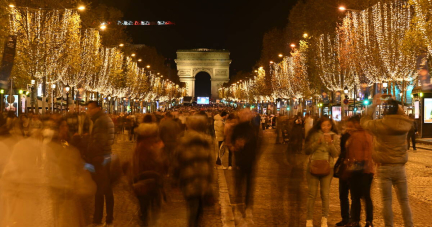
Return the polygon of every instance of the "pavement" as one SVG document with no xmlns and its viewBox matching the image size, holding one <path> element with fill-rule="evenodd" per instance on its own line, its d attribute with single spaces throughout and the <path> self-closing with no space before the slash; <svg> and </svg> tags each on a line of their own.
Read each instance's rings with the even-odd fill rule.
<svg viewBox="0 0 432 227">
<path fill-rule="evenodd" d="M 113 187 L 115 204 L 114 207 L 114 226 L 129 227 L 136 227 L 141 226 L 141 222 L 138 217 L 139 213 L 139 205 L 126 180 L 125 176 L 122 177 L 119 182 Z M 162 204 L 161 212 L 158 219 L 151 222 L 149 226 L 168 227 L 176 226 L 181 227 L 187 227 L 187 211 L 186 202 L 183 197 L 182 193 L 179 188 L 172 188 L 170 178 L 167 178 L 165 184 L 165 189 L 167 196 L 167 202 Z M 213 206 L 205 208 L 202 220 L 202 226 L 209 227 L 222 227 L 221 212 L 221 207 L 219 201 L 218 169 L 214 169 L 214 175 L 213 190 L 215 194 L 216 201 Z M 115 155 L 123 162 L 130 159 L 133 153 L 135 142 L 128 141 L 126 135 L 121 135 L 116 138 L 116 142 L 113 146 L 113 155 Z M 90 221 L 93 210 L 92 200 L 90 200 L 86 208 L 88 221 Z"/>
<path fill-rule="evenodd" d="M 286 152 L 288 145 L 280 144 L 275 144 L 275 130 L 264 130 L 264 136 L 263 147 L 259 155 L 254 178 L 253 215 L 254 225 L 250 224 L 247 226 L 281 226 L 298 227 L 305 226 L 306 220 L 306 209 L 307 187 L 305 176 L 308 157 L 302 154 L 291 154 Z M 409 197 L 415 226 L 432 227 L 432 146 L 425 143 L 419 145 L 417 151 L 409 150 L 409 160 L 406 166 L 409 188 Z M 230 170 L 218 168 L 214 170 L 215 178 L 213 185 L 216 201 L 213 207 L 206 207 L 201 226 L 208 227 L 235 227 L 233 212 L 234 207 L 238 205 L 239 197 L 236 197 L 234 185 L 234 170 Z M 114 187 L 115 206 L 114 211 L 114 226 L 140 226 L 140 221 L 138 217 L 139 208 L 136 200 L 124 178 Z M 168 178 L 165 185 L 168 196 L 168 201 L 162 205 L 161 213 L 157 221 L 153 222 L 153 226 L 187 226 L 187 212 L 186 203 L 179 188 L 172 188 Z M 331 185 L 330 194 L 330 214 L 328 219 L 329 227 L 340 221 L 340 210 L 338 192 L 338 179 L 334 178 Z M 117 155 L 121 161 L 127 160 L 131 157 L 135 143 L 128 141 L 126 136 L 120 136 L 113 148 L 113 153 Z M 384 226 L 383 219 L 381 212 L 382 206 L 378 184 L 375 178 L 372 187 L 372 197 L 374 204 L 374 224 L 378 227 Z M 395 195 L 393 208 L 394 212 L 395 227 L 403 226 L 401 212 Z M 321 201 L 318 197 L 315 204 L 314 226 L 318 227 L 321 217 Z M 227 166 L 227 153 L 222 159 L 223 165 Z M 91 215 L 92 209 L 87 207 L 87 213 Z M 92 216 L 88 216 L 89 221 Z"/>
<path fill-rule="evenodd" d="M 288 226 L 292 227 L 305 226 L 306 222 L 307 183 L 305 177 L 308 156 L 301 154 L 291 154 L 286 152 L 288 145 L 280 144 L 275 144 L 275 130 L 265 130 L 263 148 L 259 156 L 256 168 L 254 193 L 253 218 L 255 225 L 248 226 Z M 432 154 L 430 145 L 424 144 L 415 151 L 409 150 L 409 160 L 406 167 L 409 191 L 409 198 L 414 220 L 414 226 L 432 227 Z M 329 226 L 333 226 L 341 220 L 338 192 L 338 178 L 333 178 L 330 193 L 330 214 L 328 220 Z M 381 213 L 382 205 L 379 186 L 375 178 L 372 187 L 372 197 L 374 205 L 374 224 L 378 227 L 384 226 L 383 217 Z M 224 170 L 230 195 L 230 199 L 234 205 L 238 199 L 235 195 L 233 170 Z M 403 226 L 402 215 L 395 195 L 393 196 L 393 206 L 395 227 Z M 320 226 L 321 214 L 321 200 L 319 195 L 315 203 L 314 226 Z M 363 227 L 365 223 L 364 211 L 362 212 Z"/>
</svg>

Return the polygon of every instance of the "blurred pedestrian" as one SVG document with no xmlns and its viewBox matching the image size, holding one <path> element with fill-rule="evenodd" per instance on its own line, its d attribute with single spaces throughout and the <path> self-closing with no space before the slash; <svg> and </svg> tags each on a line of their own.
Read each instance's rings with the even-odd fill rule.
<svg viewBox="0 0 432 227">
<path fill-rule="evenodd" d="M 373 134 L 374 138 L 374 148 L 373 159 L 378 165 L 377 172 L 381 190 L 383 203 L 383 213 L 385 226 L 393 226 L 392 191 L 394 186 L 401 209 L 405 227 L 412 227 L 413 225 L 411 209 L 409 204 L 407 180 L 406 176 L 405 165 L 408 160 L 407 147 L 407 134 L 411 129 L 413 124 L 412 120 L 407 117 L 397 101 L 391 99 L 386 101 L 386 108 L 383 119 L 379 119 L 373 120 L 373 116 L 376 106 L 381 104 L 381 96 L 377 94 L 374 98 L 373 103 L 368 109 L 367 115 L 361 119 L 361 126 Z"/>
<path fill-rule="evenodd" d="M 373 227 L 373 205 L 370 192 L 375 170 L 374 163 L 372 159 L 373 140 L 371 135 L 360 126 L 360 117 L 354 116 L 349 119 L 349 122 L 354 125 L 354 130 L 350 130 L 350 136 L 346 143 L 346 159 L 347 167 L 345 171 L 348 171 L 349 177 L 349 184 L 352 202 L 351 207 L 351 223 L 345 226 L 356 227 L 360 227 L 361 199 L 364 199 L 366 211 L 366 223 L 365 227 Z"/>
<path fill-rule="evenodd" d="M 292 152 L 290 153 L 296 153 L 298 154 L 302 152 L 303 140 L 304 136 L 303 131 L 303 121 L 300 113 L 294 119 L 293 124 L 290 135 L 289 144 L 287 148 Z"/>
<path fill-rule="evenodd" d="M 166 161 L 163 155 L 163 143 L 159 137 L 158 126 L 154 123 L 143 123 L 138 126 L 135 131 L 138 135 L 137 140 L 137 145 L 133 155 L 131 171 L 129 175 L 136 196 L 137 196 L 140 206 L 140 218 L 145 226 L 149 225 L 150 218 L 152 218 L 155 223 L 157 220 L 161 205 L 162 199 L 164 198 L 163 181 L 163 177 L 166 172 Z"/>
<path fill-rule="evenodd" d="M 309 190 L 307 202 L 307 218 L 306 227 L 313 227 L 313 217 L 315 200 L 319 189 L 320 189 L 322 204 L 322 212 L 321 227 L 327 227 L 327 221 L 329 213 L 329 199 L 330 187 L 333 176 L 334 158 L 338 157 L 340 150 L 340 139 L 337 133 L 336 127 L 333 121 L 326 117 L 321 117 L 310 131 L 306 140 L 305 154 L 310 155 L 309 159 L 309 163 L 307 167 L 307 174 L 308 190 Z"/>
<path fill-rule="evenodd" d="M 114 136 L 115 132 L 114 125 L 110 117 L 103 112 L 97 101 L 90 101 L 87 106 L 87 112 L 93 123 L 93 127 L 90 136 L 87 153 L 86 154 L 89 163 L 93 165 L 94 169 L 94 172 L 92 176 L 97 186 L 97 189 L 95 197 L 95 207 L 93 219 L 93 224 L 102 224 L 104 203 L 106 203 L 106 217 L 105 222 L 109 225 L 113 223 L 113 219 L 114 197 L 111 184 L 110 173 L 112 146 L 114 142 Z"/>
<path fill-rule="evenodd" d="M 246 221 L 253 222 L 252 218 L 253 196 L 254 188 L 253 176 L 255 169 L 256 160 L 259 147 L 259 136 L 251 122 L 253 116 L 249 109 L 243 109 L 238 113 L 239 119 L 239 123 L 234 127 L 231 140 L 235 157 L 235 162 L 237 169 L 235 171 L 235 187 L 237 193 L 245 193 L 241 197 L 245 205 L 245 209 L 240 211 L 236 210 L 236 221 L 242 221 L 246 218 Z"/>
<path fill-rule="evenodd" d="M 207 124 L 208 119 L 204 116 L 192 116 L 187 119 L 187 127 L 188 129 L 180 140 L 175 152 L 174 167 L 174 177 L 178 180 L 184 196 L 187 202 L 188 210 L 188 227 L 198 227 L 202 216 L 205 203 L 212 199 L 213 193 L 211 183 L 212 183 L 213 167 L 212 149 L 213 147 L 211 138 L 206 133 L 208 127 Z"/>
<path fill-rule="evenodd" d="M 335 226 L 344 226 L 350 223 L 351 218 L 350 213 L 349 190 L 349 182 L 347 178 L 343 174 L 346 167 L 345 158 L 346 160 L 346 143 L 350 136 L 351 131 L 355 130 L 354 123 L 349 120 L 346 124 L 345 132 L 341 136 L 340 143 L 340 147 L 341 151 L 338 159 L 334 167 L 334 177 L 339 178 L 339 193 L 340 205 L 341 215 L 342 221 L 338 222 Z"/>
<path fill-rule="evenodd" d="M 234 148 L 231 140 L 234 128 L 238 123 L 238 119 L 236 115 L 234 113 L 230 113 L 227 118 L 224 129 L 224 142 L 225 146 L 228 150 L 229 154 L 228 161 L 228 170 L 231 170 L 232 168 L 232 160 Z"/>
<path fill-rule="evenodd" d="M 305 116 L 304 125 L 305 134 L 303 135 L 307 136 L 309 131 L 311 130 L 309 129 L 312 129 L 314 121 L 314 120 L 310 115 L 308 112 Z"/>
<path fill-rule="evenodd" d="M 218 165 L 222 165 L 221 155 L 221 151 L 220 151 L 224 138 L 224 130 L 225 120 L 227 116 L 228 116 L 226 112 L 222 112 L 221 114 L 218 114 L 214 116 L 214 127 L 215 135 L 217 143 L 217 151 L 216 164 Z"/>
<path fill-rule="evenodd" d="M 175 121 L 174 120 L 172 114 L 169 112 L 167 112 L 164 117 L 160 122 L 159 127 L 159 131 L 160 137 L 162 140 L 164 144 L 164 155 L 166 156 L 169 163 L 172 162 L 173 157 L 173 153 L 175 149 L 178 144 L 178 140 L 180 136 L 181 130 L 180 125 Z"/>
<path fill-rule="evenodd" d="M 418 128 L 417 123 L 414 119 L 414 118 L 413 114 L 409 114 L 409 117 L 413 122 L 412 126 L 409 132 L 408 133 L 407 141 L 408 147 L 407 149 L 410 150 L 410 140 L 412 141 L 412 145 L 414 152 L 416 149 L 416 136 L 418 133 Z"/>
</svg>

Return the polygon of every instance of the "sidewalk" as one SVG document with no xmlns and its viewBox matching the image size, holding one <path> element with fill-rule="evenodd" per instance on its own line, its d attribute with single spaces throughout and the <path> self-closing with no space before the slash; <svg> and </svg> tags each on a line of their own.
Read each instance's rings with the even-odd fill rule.
<svg viewBox="0 0 432 227">
<path fill-rule="evenodd" d="M 301 154 L 286 154 L 287 145 L 275 144 L 275 135 L 274 130 L 264 130 L 264 145 L 259 157 L 256 168 L 253 211 L 255 226 L 290 226 L 294 227 L 305 226 L 306 218 L 306 204 L 308 189 L 306 178 L 306 168 L 308 161 L 308 156 Z M 425 144 L 416 151 L 409 151 L 409 160 L 406 166 L 409 194 L 409 198 L 413 216 L 414 226 L 419 226 L 432 227 L 432 189 L 430 186 L 432 183 L 432 155 L 428 149 L 432 149 L 432 146 Z M 330 201 L 329 226 L 332 226 L 341 220 L 340 215 L 340 208 L 338 190 L 338 179 L 334 178 L 331 185 L 330 192 Z M 375 178 L 372 186 L 372 198 L 374 205 L 374 222 L 375 226 L 384 226 L 383 216 L 381 212 L 383 207 L 378 180 Z M 403 226 L 402 214 L 395 193 L 393 193 L 393 206 L 395 227 Z M 234 178 L 233 171 L 225 170 L 231 201 L 236 201 L 234 186 Z M 314 221 L 315 227 L 317 227 L 321 219 L 321 200 L 319 194 L 315 204 Z M 364 227 L 364 211 L 362 219 Z"/>
<path fill-rule="evenodd" d="M 114 198 L 115 202 L 114 209 L 114 226 L 135 227 L 140 226 L 139 213 L 139 208 L 138 203 L 134 195 L 131 191 L 124 176 L 123 176 L 118 184 L 115 185 L 114 190 Z M 187 211 L 186 202 L 183 197 L 181 190 L 178 188 L 172 188 L 169 178 L 165 183 L 165 189 L 168 199 L 168 201 L 162 204 L 161 212 L 157 222 L 150 226 L 166 227 L 177 226 L 181 227 L 187 226 Z M 218 198 L 219 198 L 219 193 L 218 174 L 215 168 L 213 187 L 216 200 L 214 206 L 205 208 L 202 222 L 202 226 L 215 227 L 222 227 L 221 214 L 221 210 Z M 127 140 L 128 139 L 126 135 L 120 135 L 113 146 L 113 155 L 117 155 L 121 162 L 128 160 L 132 156 L 135 143 Z M 93 205 L 90 205 L 91 207 L 89 216 L 92 216 L 93 209 Z"/>
<path fill-rule="evenodd" d="M 425 144 L 432 145 L 432 138 L 416 138 L 416 143 L 420 143 Z"/>
</svg>

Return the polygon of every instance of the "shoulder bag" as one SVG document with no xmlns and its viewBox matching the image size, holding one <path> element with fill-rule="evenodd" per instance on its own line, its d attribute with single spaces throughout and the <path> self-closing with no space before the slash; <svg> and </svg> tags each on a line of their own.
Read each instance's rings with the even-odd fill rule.
<svg viewBox="0 0 432 227">
<path fill-rule="evenodd" d="M 309 159 L 309 163 L 310 173 L 315 176 L 319 177 L 323 177 L 328 175 L 331 173 L 330 162 L 330 153 L 328 156 L 328 160 L 312 160 L 312 158 L 313 154 L 312 154 Z"/>
</svg>

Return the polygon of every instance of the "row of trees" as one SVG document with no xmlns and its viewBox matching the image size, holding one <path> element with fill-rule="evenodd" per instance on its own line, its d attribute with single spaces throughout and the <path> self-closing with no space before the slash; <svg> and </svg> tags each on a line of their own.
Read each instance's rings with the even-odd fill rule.
<svg viewBox="0 0 432 227">
<path fill-rule="evenodd" d="M 262 56 L 257 66 L 267 72 L 265 93 L 256 93 L 254 102 L 261 101 L 264 95 L 267 100 L 279 98 L 310 98 L 318 95 L 323 91 L 337 92 L 347 89 L 357 93 L 360 86 L 369 86 L 375 83 L 389 83 L 394 95 L 396 87 L 403 95 L 408 85 L 415 85 L 417 78 L 417 61 L 419 56 L 432 53 L 431 37 L 432 25 L 429 19 L 431 13 L 432 5 L 429 0 L 414 0 L 410 1 L 398 0 L 378 1 L 348 1 L 346 8 L 357 9 L 353 10 L 337 11 L 336 1 L 307 0 L 299 2 L 291 11 L 289 22 L 285 30 L 273 30 L 264 35 Z M 252 72 L 247 76 L 253 81 L 256 72 Z M 295 37 L 302 37 L 298 45 L 294 41 Z M 243 83 L 249 79 L 237 78 L 238 82 Z M 240 97 L 224 96 L 224 98 L 241 99 Z M 289 55 L 284 54 L 288 48 L 290 51 Z M 359 2 L 363 4 L 353 4 Z"/>
<path fill-rule="evenodd" d="M 77 8 L 77 1 L 55 1 L 45 0 L 36 2 L 30 1 L 18 1 L 14 7 L 2 7 L 0 25 L 6 25 L 1 32 L 3 41 L 8 34 L 17 36 L 16 56 L 11 78 L 16 89 L 23 89 L 31 85 L 36 88 L 41 83 L 44 97 L 56 94 L 63 96 L 66 87 L 70 87 L 74 90 L 83 90 L 97 94 L 95 98 L 106 97 L 120 98 L 127 97 L 147 101 L 159 100 L 163 101 L 182 96 L 185 91 L 169 79 L 170 70 L 165 66 L 163 57 L 153 48 L 142 45 L 132 45 L 123 27 L 114 24 L 109 24 L 107 29 L 99 30 L 99 25 L 108 21 L 115 21 L 122 17 L 121 11 L 100 4 L 92 9 L 90 4 L 86 4 L 86 11 L 81 12 Z M 51 8 L 43 8 L 47 6 Z"/>
</svg>

